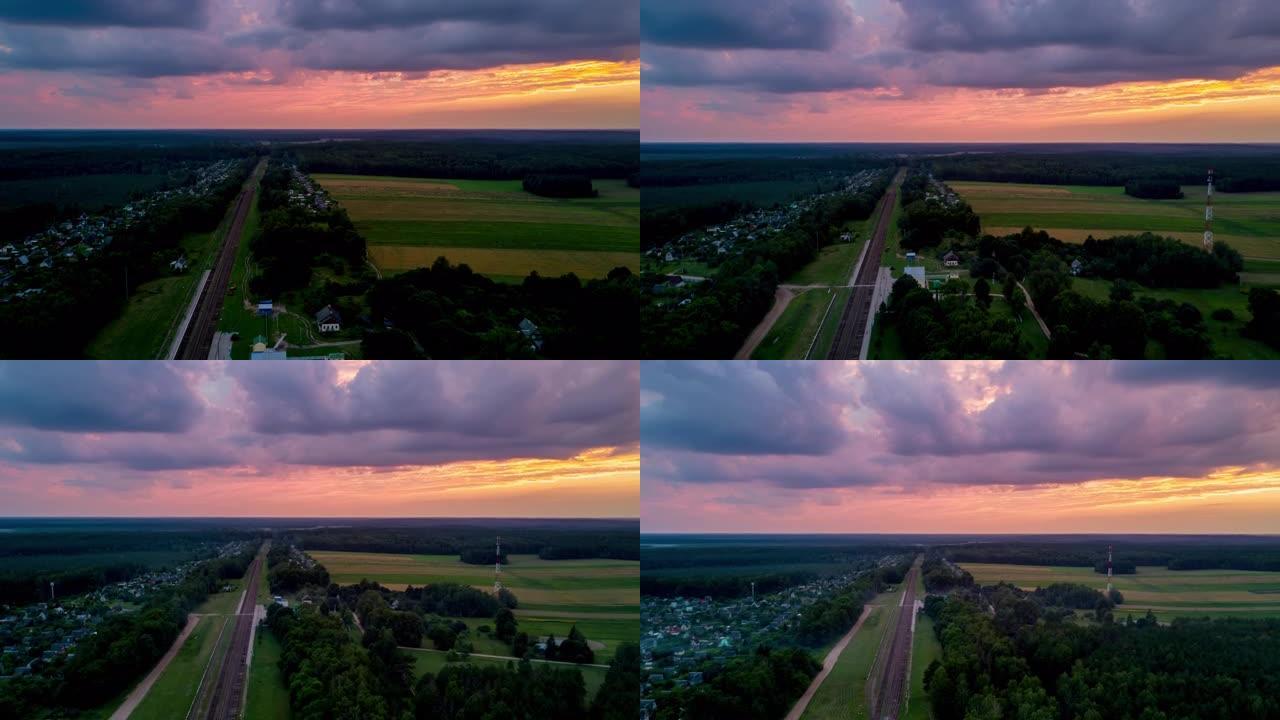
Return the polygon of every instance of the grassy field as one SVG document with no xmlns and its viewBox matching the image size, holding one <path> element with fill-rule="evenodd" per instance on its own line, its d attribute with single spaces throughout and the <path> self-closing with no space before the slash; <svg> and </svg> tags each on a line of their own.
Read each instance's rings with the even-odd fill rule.
<svg viewBox="0 0 1280 720">
<path fill-rule="evenodd" d="M 502 583 L 515 593 L 520 603 L 516 613 L 520 629 L 535 637 L 551 633 L 562 638 L 574 623 L 591 640 L 605 643 L 605 648 L 596 652 L 597 662 L 608 663 L 619 643 L 639 637 L 639 562 L 598 559 L 547 561 L 532 555 L 511 555 L 509 564 L 503 568 Z M 413 585 L 447 582 L 468 584 L 484 589 L 492 588 L 493 572 L 492 567 L 463 564 L 456 556 L 379 554 L 317 551 L 310 554 L 329 570 L 333 582 L 351 585 L 365 578 L 398 590 Z"/>
<path fill-rule="evenodd" d="M 447 653 L 441 651 L 427 650 L 410 651 L 414 661 L 415 676 L 419 677 L 427 673 L 437 674 L 446 664 Z M 607 673 L 607 668 L 591 667 L 579 667 L 586 688 L 587 698 L 592 698 L 601 686 Z M 461 662 L 481 666 L 491 665 L 504 666 L 509 662 L 516 662 L 512 660 L 504 660 L 472 656 Z M 555 667 L 568 667 L 565 665 L 555 665 Z M 245 720 L 254 720 L 250 716 Z"/>
<path fill-rule="evenodd" d="M 1162 567 L 1140 566 L 1136 574 L 1114 576 L 1114 586 L 1124 595 L 1124 603 L 1115 610 L 1118 619 L 1127 614 L 1142 615 L 1150 608 L 1162 621 L 1180 616 L 1201 617 L 1280 617 L 1280 572 L 1255 572 L 1222 570 L 1172 571 Z M 1104 590 L 1106 578 L 1089 568 L 964 563 L 963 567 L 981 584 L 993 584 L 1002 580 L 1029 589 L 1057 582 L 1075 582 Z"/>
<path fill-rule="evenodd" d="M 801 291 L 791 301 L 752 355 L 752 359 L 802 359 L 819 330 L 828 306 L 837 319 L 844 303 L 837 298 L 836 304 L 832 303 L 833 295 L 847 297 L 848 290 L 819 288 Z"/>
<path fill-rule="evenodd" d="M 466 263 L 479 273 L 521 278 L 534 269 L 545 276 L 574 272 L 585 278 L 602 276 L 618 265 L 639 269 L 639 223 L 640 191 L 621 180 L 594 180 L 600 197 L 585 199 L 550 199 L 523 192 L 520 181 L 444 180 L 393 177 L 317 174 L 313 177 L 341 203 L 369 244 L 371 260 L 384 272 L 393 273 L 427 265 L 442 255 L 455 263 Z"/>
<path fill-rule="evenodd" d="M 821 248 L 817 258 L 788 277 L 784 282 L 790 284 L 807 285 L 811 284 L 844 285 L 848 283 L 864 243 L 865 222 L 851 223 L 848 231 L 855 234 L 851 242 L 840 242 Z"/>
<path fill-rule="evenodd" d="M 227 633 L 220 633 L 225 622 L 229 622 L 230 618 L 219 616 L 201 617 L 197 626 L 169 665 L 156 681 L 131 716 L 129 720 L 168 720 L 185 717 L 196 695 L 206 668 L 219 642 L 220 635 L 224 640 L 230 637 L 229 626 Z"/>
<path fill-rule="evenodd" d="M 237 611 L 239 602 L 243 592 L 244 579 L 232 579 L 224 582 L 235 589 L 227 592 L 220 592 L 209 595 L 207 599 L 192 612 L 198 614 L 214 614 L 223 615 L 232 614 Z"/>
<path fill-rule="evenodd" d="M 269 630 L 259 629 L 256 635 L 248 681 L 247 697 L 244 720 L 285 720 L 291 717 L 291 711 L 288 693 L 278 665 L 282 651 L 280 643 Z"/>
<path fill-rule="evenodd" d="M 1249 318 L 1247 289 L 1233 286 L 1225 286 L 1212 289 L 1157 289 L 1137 288 L 1135 295 L 1189 303 L 1200 309 L 1216 354 L 1233 359 L 1280 359 L 1280 352 L 1262 343 L 1240 335 Z M 1082 295 L 1100 300 L 1107 299 L 1112 284 L 1106 280 L 1086 278 L 1073 278 L 1071 288 Z M 1230 309 L 1234 315 L 1234 319 L 1222 321 L 1212 318 L 1212 312 L 1220 308 Z M 1157 345 L 1147 356 L 1152 359 L 1161 359 L 1163 351 Z"/>
<path fill-rule="evenodd" d="M 1023 339 L 1027 341 L 1031 349 L 1029 357 L 1033 359 L 1046 357 L 1048 352 L 1049 340 L 1044 334 L 1034 317 L 1021 301 L 1013 304 L 1006 301 L 1001 295 L 993 294 L 991 306 L 989 310 L 992 316 L 1013 319 L 1017 323 Z M 997 294 L 1000 288 L 995 288 Z"/>
<path fill-rule="evenodd" d="M 1121 187 L 1065 186 L 957 181 L 948 184 L 968 201 L 981 218 L 984 232 L 998 235 L 1017 232 L 1027 225 L 1045 230 L 1058 239 L 1069 242 L 1082 242 L 1090 234 L 1098 238 L 1149 231 L 1170 236 L 1197 246 L 1202 242 L 1205 190 L 1201 185 L 1183 186 L 1184 198 L 1179 200 L 1144 200 L 1125 195 Z M 1215 238 L 1229 244 L 1247 258 L 1280 259 L 1280 192 L 1264 193 L 1215 193 Z"/>
<path fill-rule="evenodd" d="M 838 659 L 835 666 L 814 695 L 802 716 L 802 720 L 864 720 L 869 716 L 865 691 L 867 678 L 873 664 L 883 635 L 892 626 L 893 613 L 897 611 L 897 605 L 901 591 L 901 585 L 890 592 L 879 595 L 868 604 L 877 604 Z"/>
<path fill-rule="evenodd" d="M 906 710 L 900 715 L 905 720 L 930 720 L 931 716 L 928 698 L 924 688 L 924 672 L 932 661 L 941 658 L 942 651 L 941 646 L 934 632 L 934 622 L 927 616 L 920 612 L 917 617 L 913 640 L 909 693 L 906 699 Z M 918 598 L 923 599 L 926 595 L 922 573 L 918 578 L 916 592 Z"/>
</svg>

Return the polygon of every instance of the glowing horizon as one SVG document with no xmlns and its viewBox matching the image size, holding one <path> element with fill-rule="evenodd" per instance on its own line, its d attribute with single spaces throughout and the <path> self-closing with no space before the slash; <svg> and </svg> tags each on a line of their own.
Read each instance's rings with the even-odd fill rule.
<svg viewBox="0 0 1280 720">
<path fill-rule="evenodd" d="M 0 363 L 0 424 L 7 437 L 0 441 L 0 490 L 7 517 L 467 517 L 638 518 L 640 460 L 634 403 L 637 370 L 634 363 L 578 363 L 571 378 L 559 362 L 509 368 L 484 362 L 294 364 L 277 370 L 254 364 L 200 363 L 198 367 L 153 361 L 138 363 Z"/>
<path fill-rule="evenodd" d="M 685 368 L 667 364 L 642 368 L 642 528 L 645 533 L 935 533 L 939 534 L 1128 533 L 1280 533 L 1280 372 L 1262 363 L 997 363 L 884 361 L 876 363 L 717 364 Z M 770 434 L 758 427 L 767 421 L 788 431 Z M 712 417 L 736 419 L 715 425 Z"/>
</svg>

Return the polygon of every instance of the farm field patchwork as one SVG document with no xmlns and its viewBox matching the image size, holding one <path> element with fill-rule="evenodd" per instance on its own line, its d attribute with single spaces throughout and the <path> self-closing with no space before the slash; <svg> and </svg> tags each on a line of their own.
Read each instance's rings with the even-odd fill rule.
<svg viewBox="0 0 1280 720">
<path fill-rule="evenodd" d="M 585 278 L 602 277 L 619 265 L 639 270 L 639 191 L 620 180 L 594 180 L 600 197 L 583 199 L 550 199 L 523 192 L 520 181 L 442 180 L 397 177 L 318 174 L 313 176 L 346 210 L 368 243 L 371 260 L 385 273 L 394 273 L 429 265 L 442 255 L 454 263 L 465 263 L 481 274 L 524 278 L 532 270 L 553 277 L 572 271 Z"/>
<path fill-rule="evenodd" d="M 1062 186 L 1027 184 L 956 181 L 947 183 L 971 205 L 981 218 L 983 232 L 999 235 L 1018 232 L 1025 226 L 1042 229 L 1064 242 L 1082 242 L 1089 235 L 1100 238 L 1151 231 L 1198 246 L 1202 241 L 1205 188 L 1199 185 L 1183 187 L 1184 198 L 1177 200 L 1145 200 L 1126 195 L 1121 187 Z M 1280 192 L 1214 194 L 1215 237 L 1229 244 L 1247 258 L 1280 259 Z"/>
<path fill-rule="evenodd" d="M 518 598 L 519 606 L 515 612 L 521 629 L 533 636 L 551 633 L 562 638 L 575 622 L 588 639 L 604 643 L 605 647 L 596 652 L 597 662 L 607 663 L 619 643 L 639 637 L 639 563 L 635 561 L 596 559 L 547 561 L 532 555 L 511 555 L 502 573 L 502 581 Z M 393 589 L 447 582 L 467 584 L 483 589 L 492 588 L 493 572 L 492 566 L 464 564 L 454 555 L 414 555 L 313 551 L 309 554 L 328 570 L 334 583 L 353 584 L 365 578 Z"/>
<path fill-rule="evenodd" d="M 1156 566 L 1140 566 L 1136 574 L 1114 576 L 1114 587 L 1124 595 L 1124 603 L 1115 610 L 1118 619 L 1127 614 L 1142 615 L 1150 608 L 1163 622 L 1175 617 L 1280 617 L 1280 572 L 1260 572 L 1225 570 L 1175 571 Z M 975 581 L 983 585 L 1006 581 L 1028 590 L 1058 582 L 1072 582 L 1105 589 L 1106 577 L 1088 568 L 962 563 L 963 568 L 973 574 Z"/>
</svg>

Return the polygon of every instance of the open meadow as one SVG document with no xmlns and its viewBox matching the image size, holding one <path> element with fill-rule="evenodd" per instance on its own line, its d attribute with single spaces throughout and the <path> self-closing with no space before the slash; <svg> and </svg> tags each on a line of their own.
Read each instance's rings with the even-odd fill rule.
<svg viewBox="0 0 1280 720">
<path fill-rule="evenodd" d="M 594 180 L 598 198 L 556 199 L 524 193 L 519 180 L 444 180 L 398 177 L 315 174 L 314 178 L 343 206 L 368 243 L 370 257 L 383 273 L 394 273 L 429 265 L 441 256 L 496 279 L 518 280 L 534 270 L 547 277 L 573 272 L 584 278 L 604 277 L 613 267 L 626 266 L 638 271 L 640 191 L 621 180 Z"/>
<path fill-rule="evenodd" d="M 1052 185 L 954 181 L 947 184 L 968 202 L 981 218 L 983 232 L 998 235 L 1015 233 L 1027 226 L 1045 230 L 1052 236 L 1066 242 L 1083 242 L 1088 235 L 1101 238 L 1148 231 L 1199 246 L 1202 241 L 1206 188 L 1201 185 L 1183 186 L 1184 198 L 1176 200 L 1147 200 L 1126 195 L 1122 187 Z M 1247 259 L 1280 260 L 1280 192 L 1240 193 L 1217 193 L 1213 197 L 1215 239 L 1228 243 Z"/>
<path fill-rule="evenodd" d="M 521 630 L 535 637 L 551 633 L 563 638 L 574 624 L 591 640 L 605 644 L 595 652 L 598 663 L 607 663 L 620 643 L 639 637 L 639 563 L 635 561 L 600 559 L 564 560 L 543 560 L 534 555 L 511 555 L 502 573 L 502 583 L 517 596 L 520 605 L 515 611 Z M 327 569 L 333 582 L 340 584 L 355 584 L 364 578 L 398 590 L 411 585 L 420 586 L 432 583 L 462 583 L 486 590 L 493 585 L 493 567 L 461 563 L 456 555 L 421 555 L 312 551 L 310 555 Z"/>
<path fill-rule="evenodd" d="M 1163 622 L 1175 617 L 1280 617 L 1280 572 L 1258 572 L 1227 570 L 1204 570 L 1174 571 L 1160 566 L 1138 566 L 1136 574 L 1114 575 L 1114 587 L 1124 595 L 1124 603 L 1115 609 L 1118 619 L 1127 614 L 1142 615 L 1150 608 Z M 985 585 L 1006 581 L 1025 589 L 1032 589 L 1058 582 L 1077 583 L 1100 589 L 1105 588 L 1106 578 L 1089 567 L 1034 566 L 976 563 L 961 563 L 962 567 L 973 575 L 976 582 Z"/>
</svg>

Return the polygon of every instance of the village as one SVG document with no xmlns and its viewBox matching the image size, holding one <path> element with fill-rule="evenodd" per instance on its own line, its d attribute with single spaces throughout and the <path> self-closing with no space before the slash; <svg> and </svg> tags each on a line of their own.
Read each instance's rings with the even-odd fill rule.
<svg viewBox="0 0 1280 720">
<path fill-rule="evenodd" d="M 114 236 L 145 218 L 162 204 L 181 197 L 203 197 L 233 174 L 240 160 L 224 160 L 196 168 L 194 182 L 179 188 L 158 191 L 130 202 L 106 214 L 95 215 L 81 214 L 78 218 L 58 223 L 21 241 L 0 246 L 0 303 L 42 294 L 49 274 L 65 266 L 86 260 L 101 252 L 111 244 Z M 177 272 L 186 271 L 186 258 L 177 258 L 169 264 Z"/>
<path fill-rule="evenodd" d="M 830 192 L 814 194 L 788 203 L 746 213 L 726 222 L 686 234 L 664 245 L 649 249 L 643 254 L 651 261 L 671 269 L 668 280 L 672 286 L 706 279 L 700 274 L 682 272 L 681 263 L 695 263 L 715 266 L 732 256 L 740 253 L 745 245 L 780 233 L 820 202 L 836 195 L 859 192 L 871 186 L 882 172 L 871 168 L 846 177 L 839 189 Z"/>
<path fill-rule="evenodd" d="M 854 581 L 863 571 L 825 577 L 778 592 L 731 599 L 641 597 L 642 624 L 641 643 L 641 717 L 653 714 L 657 702 L 652 696 L 654 690 L 695 686 L 702 683 L 704 670 L 723 667 L 732 658 L 751 654 L 756 647 L 781 630 L 807 606 L 824 597 L 836 593 Z"/>
<path fill-rule="evenodd" d="M 74 657 L 77 644 L 94 634 L 97 626 L 113 616 L 135 612 L 157 593 L 177 585 L 198 565 L 209 558 L 183 563 L 172 568 L 153 570 L 124 581 L 108 584 L 89 592 L 63 598 L 57 597 L 56 582 L 50 590 L 54 599 L 18 607 L 0 606 L 0 681 L 13 677 L 20 677 L 57 669 L 64 662 Z M 229 543 L 218 548 L 216 558 L 231 557 L 243 551 L 244 543 Z"/>
</svg>

